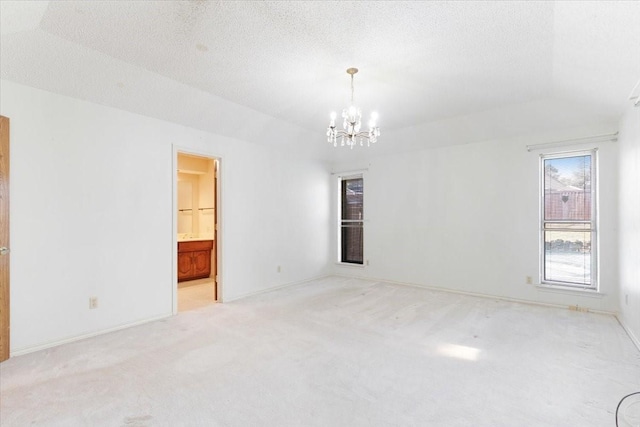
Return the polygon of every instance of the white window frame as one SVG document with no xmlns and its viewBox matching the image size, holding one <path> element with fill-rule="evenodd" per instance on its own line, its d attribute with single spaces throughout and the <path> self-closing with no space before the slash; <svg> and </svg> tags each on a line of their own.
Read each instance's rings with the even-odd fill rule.
<svg viewBox="0 0 640 427">
<path fill-rule="evenodd" d="M 363 197 L 363 218 L 358 220 L 342 220 L 342 182 L 346 180 L 355 179 L 362 179 L 363 183 L 363 191 L 364 193 L 365 179 L 365 173 L 356 171 L 343 174 L 337 176 L 336 184 L 337 192 L 337 207 L 336 211 L 337 225 L 336 229 L 337 235 L 337 257 L 336 261 L 338 265 L 360 268 L 364 268 L 365 262 L 365 247 L 364 243 L 365 225 L 365 220 L 364 215 L 365 209 L 364 194 Z M 362 263 L 346 262 L 342 260 L 342 226 L 343 222 L 349 222 L 360 223 L 362 227 L 363 239 L 363 246 L 362 250 L 363 254 L 363 258 Z"/>
<path fill-rule="evenodd" d="M 540 178 L 539 211 L 539 264 L 540 268 L 539 275 L 539 282 L 541 287 L 555 288 L 569 290 L 599 292 L 598 261 L 599 257 L 598 232 L 598 166 L 597 148 L 588 150 L 570 151 L 542 154 L 540 155 L 539 174 Z M 591 221 L 571 221 L 545 220 L 545 160 L 583 156 L 587 155 L 591 156 L 591 167 L 590 171 L 591 175 Z M 590 285 L 567 282 L 554 281 L 545 279 L 545 223 L 561 223 L 563 222 L 570 223 L 589 223 L 591 236 Z"/>
</svg>

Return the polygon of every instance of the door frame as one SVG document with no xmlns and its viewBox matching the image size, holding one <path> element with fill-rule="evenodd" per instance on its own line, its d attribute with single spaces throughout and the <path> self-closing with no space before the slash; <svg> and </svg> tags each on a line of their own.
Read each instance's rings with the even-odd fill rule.
<svg viewBox="0 0 640 427">
<path fill-rule="evenodd" d="M 6 175 L 4 180 L 0 182 L 0 195 L 4 195 L 6 199 L 2 206 L 2 212 L 0 212 L 0 219 L 2 223 L 3 230 L 0 230 L 0 245 L 10 249 L 10 205 L 9 207 L 10 185 L 10 118 L 0 115 L 0 167 Z M 10 352 L 11 346 L 10 333 L 10 252 L 4 255 L 0 255 L 2 264 L 6 264 L 6 268 L 3 268 L 0 279 L 0 362 L 10 358 Z M 6 148 L 4 143 L 6 140 Z"/>
<path fill-rule="evenodd" d="M 182 154 L 203 157 L 217 162 L 215 177 L 215 205 L 216 224 L 214 232 L 215 240 L 213 251 L 215 251 L 215 283 L 214 290 L 215 302 L 222 303 L 224 293 L 222 240 L 223 229 L 222 222 L 223 218 L 222 189 L 222 175 L 223 171 L 222 162 L 222 158 L 210 151 L 181 146 L 174 144 L 172 146 L 172 209 L 171 213 L 172 221 L 172 266 L 171 270 L 172 296 L 172 312 L 175 316 L 178 312 L 177 247 L 178 242 L 177 238 L 178 224 L 178 196 L 177 192 L 178 182 L 178 154 Z"/>
</svg>

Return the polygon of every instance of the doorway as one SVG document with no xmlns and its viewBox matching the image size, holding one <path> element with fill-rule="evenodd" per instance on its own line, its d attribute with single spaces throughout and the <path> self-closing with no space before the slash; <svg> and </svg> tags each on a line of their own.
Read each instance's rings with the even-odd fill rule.
<svg viewBox="0 0 640 427">
<path fill-rule="evenodd" d="M 174 191 L 174 204 L 176 249 L 175 260 L 176 276 L 176 289 L 174 301 L 174 312 L 182 312 L 204 307 L 219 301 L 219 240 L 218 236 L 219 200 L 219 158 L 198 153 L 177 151 L 175 159 L 177 164 Z"/>
</svg>

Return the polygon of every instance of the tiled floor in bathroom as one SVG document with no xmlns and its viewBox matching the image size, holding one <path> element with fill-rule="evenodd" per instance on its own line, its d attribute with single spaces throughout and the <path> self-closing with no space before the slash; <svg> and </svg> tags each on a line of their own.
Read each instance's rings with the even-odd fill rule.
<svg viewBox="0 0 640 427">
<path fill-rule="evenodd" d="M 179 283 L 178 290 L 178 310 L 179 312 L 192 310 L 204 307 L 215 303 L 214 296 L 214 281 L 211 277 L 206 279 L 202 279 Z"/>
</svg>

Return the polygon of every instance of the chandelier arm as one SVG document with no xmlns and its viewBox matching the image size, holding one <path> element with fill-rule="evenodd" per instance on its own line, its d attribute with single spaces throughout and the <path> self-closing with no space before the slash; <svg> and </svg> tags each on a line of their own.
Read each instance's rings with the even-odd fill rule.
<svg viewBox="0 0 640 427">
<path fill-rule="evenodd" d="M 344 130 L 335 130 L 335 134 L 339 137 L 343 136 L 351 138 L 359 137 L 357 138 L 369 138 L 370 135 L 370 131 L 360 131 L 356 133 L 350 133 Z"/>
<path fill-rule="evenodd" d="M 370 131 L 361 131 L 354 134 L 354 137 L 364 138 L 368 139 L 370 134 Z"/>
</svg>

